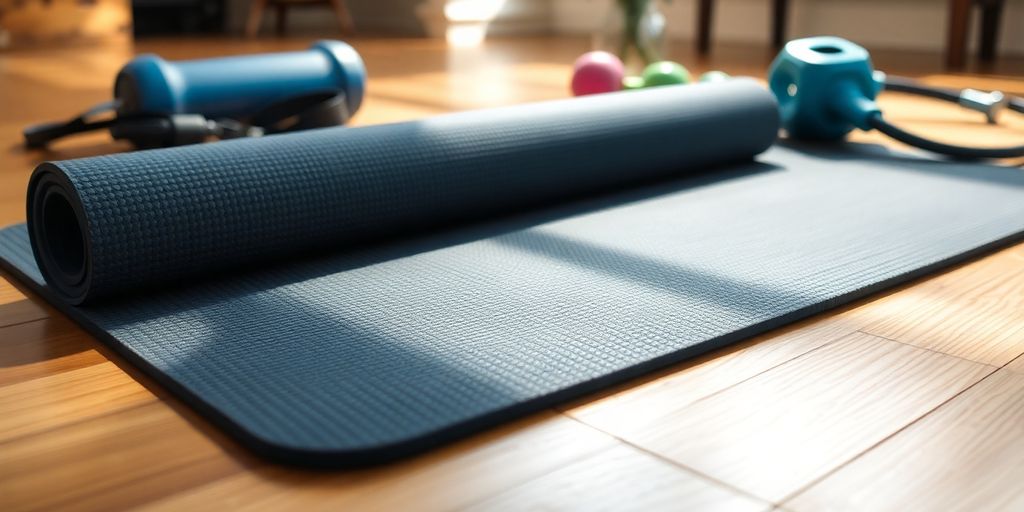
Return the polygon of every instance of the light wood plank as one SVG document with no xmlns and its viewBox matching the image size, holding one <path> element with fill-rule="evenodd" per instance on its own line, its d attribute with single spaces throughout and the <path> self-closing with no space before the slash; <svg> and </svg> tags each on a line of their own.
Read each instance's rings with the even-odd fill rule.
<svg viewBox="0 0 1024 512">
<path fill-rule="evenodd" d="M 69 320 L 62 316 L 57 316 L 6 327 L 0 327 L 0 338 L 2 345 L 0 352 L 0 386 L 73 370 L 105 362 L 107 358 L 96 350 L 99 344 Z"/>
<path fill-rule="evenodd" d="M 665 415 L 636 428 L 620 431 L 603 424 L 595 425 L 620 438 L 704 474 L 772 502 L 778 502 L 874 445 L 993 371 L 992 367 L 856 332 L 722 392 Z"/>
<path fill-rule="evenodd" d="M 139 504 L 237 472 L 243 468 L 243 464 L 225 453 L 222 448 L 163 403 L 150 403 L 0 444 L 0 494 L 7 503 L 6 510 L 116 510 Z"/>
<path fill-rule="evenodd" d="M 1024 511 L 1024 486 L 1021 479 L 1024 468 L 1024 375 L 1000 370 L 921 420 L 811 488 L 785 506 L 796 511 L 905 511 L 909 510 L 962 511 Z"/>
<path fill-rule="evenodd" d="M 5 386 L 0 393 L 0 443 L 36 432 L 45 431 L 158 400 L 153 394 L 110 361 Z"/>
<path fill-rule="evenodd" d="M 864 332 L 1000 367 L 1024 352 L 1024 264 L 1018 247 L 956 269 L 872 303 L 850 314 L 861 319 Z"/>
<path fill-rule="evenodd" d="M 609 449 L 617 443 L 613 438 L 558 414 L 544 413 L 404 462 L 367 470 L 319 473 L 273 468 L 239 474 L 151 504 L 143 509 L 174 511 L 204 509 L 278 510 L 441 511 L 463 507 L 595 453 Z"/>
<path fill-rule="evenodd" d="M 632 382 L 605 393 L 606 397 L 597 400 L 587 399 L 564 407 L 566 414 L 610 432 L 632 432 L 642 428 L 699 400 L 746 380 L 857 330 L 858 325 L 850 317 L 834 315 L 828 318 L 802 322 L 794 326 L 767 334 L 680 365 L 648 378 L 641 384 Z"/>
<path fill-rule="evenodd" d="M 688 510 L 735 512 L 768 510 L 772 505 L 724 488 L 695 474 L 672 465 L 628 446 L 619 446 L 574 463 L 467 508 L 468 511 L 490 512 L 538 510 L 577 511 L 621 511 Z"/>
</svg>

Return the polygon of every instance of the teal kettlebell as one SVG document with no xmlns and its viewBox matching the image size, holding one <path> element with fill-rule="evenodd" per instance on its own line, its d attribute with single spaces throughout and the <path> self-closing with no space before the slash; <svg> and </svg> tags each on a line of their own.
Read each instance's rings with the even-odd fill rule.
<svg viewBox="0 0 1024 512">
<path fill-rule="evenodd" d="M 793 139 L 840 140 L 855 127 L 865 131 L 874 129 L 900 142 L 938 154 L 961 159 L 1014 158 L 1024 156 L 1024 145 L 997 147 L 977 147 L 956 145 L 934 140 L 908 132 L 885 119 L 875 99 L 883 89 L 917 94 L 955 103 L 985 113 L 990 122 L 999 110 L 1006 107 L 1024 113 L 1024 100 L 1008 98 L 998 91 L 988 93 L 971 89 L 956 91 L 932 88 L 904 78 L 890 77 L 874 70 L 867 50 L 847 40 L 836 37 L 815 37 L 789 41 L 769 69 L 769 86 L 778 101 L 782 126 Z"/>
<path fill-rule="evenodd" d="M 870 129 L 869 119 L 880 111 L 874 100 L 884 84 L 876 81 L 868 52 L 863 48 L 847 40 L 838 37 L 824 36 L 789 41 L 769 69 L 769 86 L 779 103 L 782 124 L 790 136 L 803 139 L 834 140 L 842 138 L 854 128 Z"/>
</svg>

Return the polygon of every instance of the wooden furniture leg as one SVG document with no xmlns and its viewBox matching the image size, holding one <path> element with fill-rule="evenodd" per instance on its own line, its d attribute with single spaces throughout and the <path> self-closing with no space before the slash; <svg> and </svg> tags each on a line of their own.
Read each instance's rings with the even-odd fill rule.
<svg viewBox="0 0 1024 512">
<path fill-rule="evenodd" d="M 984 61 L 989 61 L 994 60 L 996 53 L 996 48 L 1003 9 L 1005 4 L 1005 0 L 989 0 L 982 3 L 981 10 L 982 8 L 981 28 L 979 36 L 979 58 Z"/>
<path fill-rule="evenodd" d="M 275 3 L 276 11 L 276 32 L 278 36 L 282 36 L 285 34 L 287 22 L 287 10 L 288 6 L 287 4 L 278 2 L 279 3 Z"/>
<path fill-rule="evenodd" d="M 971 0 L 950 0 L 949 27 L 947 36 L 946 55 L 946 66 L 955 69 L 963 67 L 965 63 L 966 51 L 966 39 L 970 16 Z"/>
<path fill-rule="evenodd" d="M 340 26 L 343 33 L 351 33 L 355 32 L 354 22 L 345 2 L 345 0 L 329 0 L 332 6 Z"/>
<path fill-rule="evenodd" d="M 713 4 L 713 0 L 700 0 L 698 11 L 697 42 L 699 55 L 705 55 L 709 52 L 711 31 Z"/>
<path fill-rule="evenodd" d="M 253 38 L 258 34 L 262 19 L 263 13 L 266 7 L 267 0 L 251 0 L 250 7 L 247 19 L 245 32 L 247 37 Z"/>
<path fill-rule="evenodd" d="M 772 33 L 772 45 L 777 50 L 781 48 L 786 42 L 786 22 L 788 14 L 789 0 L 774 0 L 773 4 Z"/>
</svg>

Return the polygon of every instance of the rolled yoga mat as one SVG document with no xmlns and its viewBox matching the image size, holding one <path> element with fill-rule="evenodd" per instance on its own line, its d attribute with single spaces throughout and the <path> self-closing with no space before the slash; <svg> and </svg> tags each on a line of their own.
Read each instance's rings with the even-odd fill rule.
<svg viewBox="0 0 1024 512">
<path fill-rule="evenodd" d="M 1016 169 L 918 159 L 851 146 L 828 151 L 774 148 L 754 158 L 776 139 L 777 117 L 771 95 L 750 81 L 665 88 L 450 115 L 416 122 L 360 128 L 345 128 L 44 164 L 33 175 L 29 193 L 29 223 L 0 230 L 0 261 L 21 280 L 238 440 L 265 456 L 288 463 L 333 466 L 372 463 L 407 455 L 805 317 L 1016 240 L 1024 230 L 1024 175 Z"/>
<path fill-rule="evenodd" d="M 779 121 L 773 98 L 753 81 L 739 80 L 723 87 L 694 89 L 677 87 L 621 97 L 556 102 L 437 117 L 431 120 L 355 129 L 336 129 L 265 139 L 43 164 L 35 171 L 28 189 L 28 222 L 37 260 L 48 283 L 70 304 L 80 304 L 144 287 L 188 279 L 222 269 L 321 248 L 341 249 L 370 240 L 393 237 L 459 221 L 472 220 L 604 189 L 746 159 L 765 150 L 775 139 Z"/>
</svg>

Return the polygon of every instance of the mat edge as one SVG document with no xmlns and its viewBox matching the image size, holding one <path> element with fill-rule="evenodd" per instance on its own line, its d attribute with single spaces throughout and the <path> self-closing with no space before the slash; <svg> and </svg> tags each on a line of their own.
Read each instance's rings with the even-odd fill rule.
<svg viewBox="0 0 1024 512">
<path fill-rule="evenodd" d="M 273 442 L 256 435 L 149 363 L 70 305 L 63 302 L 44 286 L 36 282 L 0 255 L 0 266 L 33 292 L 163 388 L 171 395 L 254 454 L 276 463 L 305 468 L 338 469 L 374 466 L 409 457 L 509 422 L 609 388 L 756 336 L 840 307 L 950 267 L 982 257 L 1024 241 L 1024 230 L 989 242 L 969 250 L 870 285 L 741 329 L 575 385 L 426 433 L 387 444 L 344 450 L 318 450 L 295 447 Z"/>
</svg>

